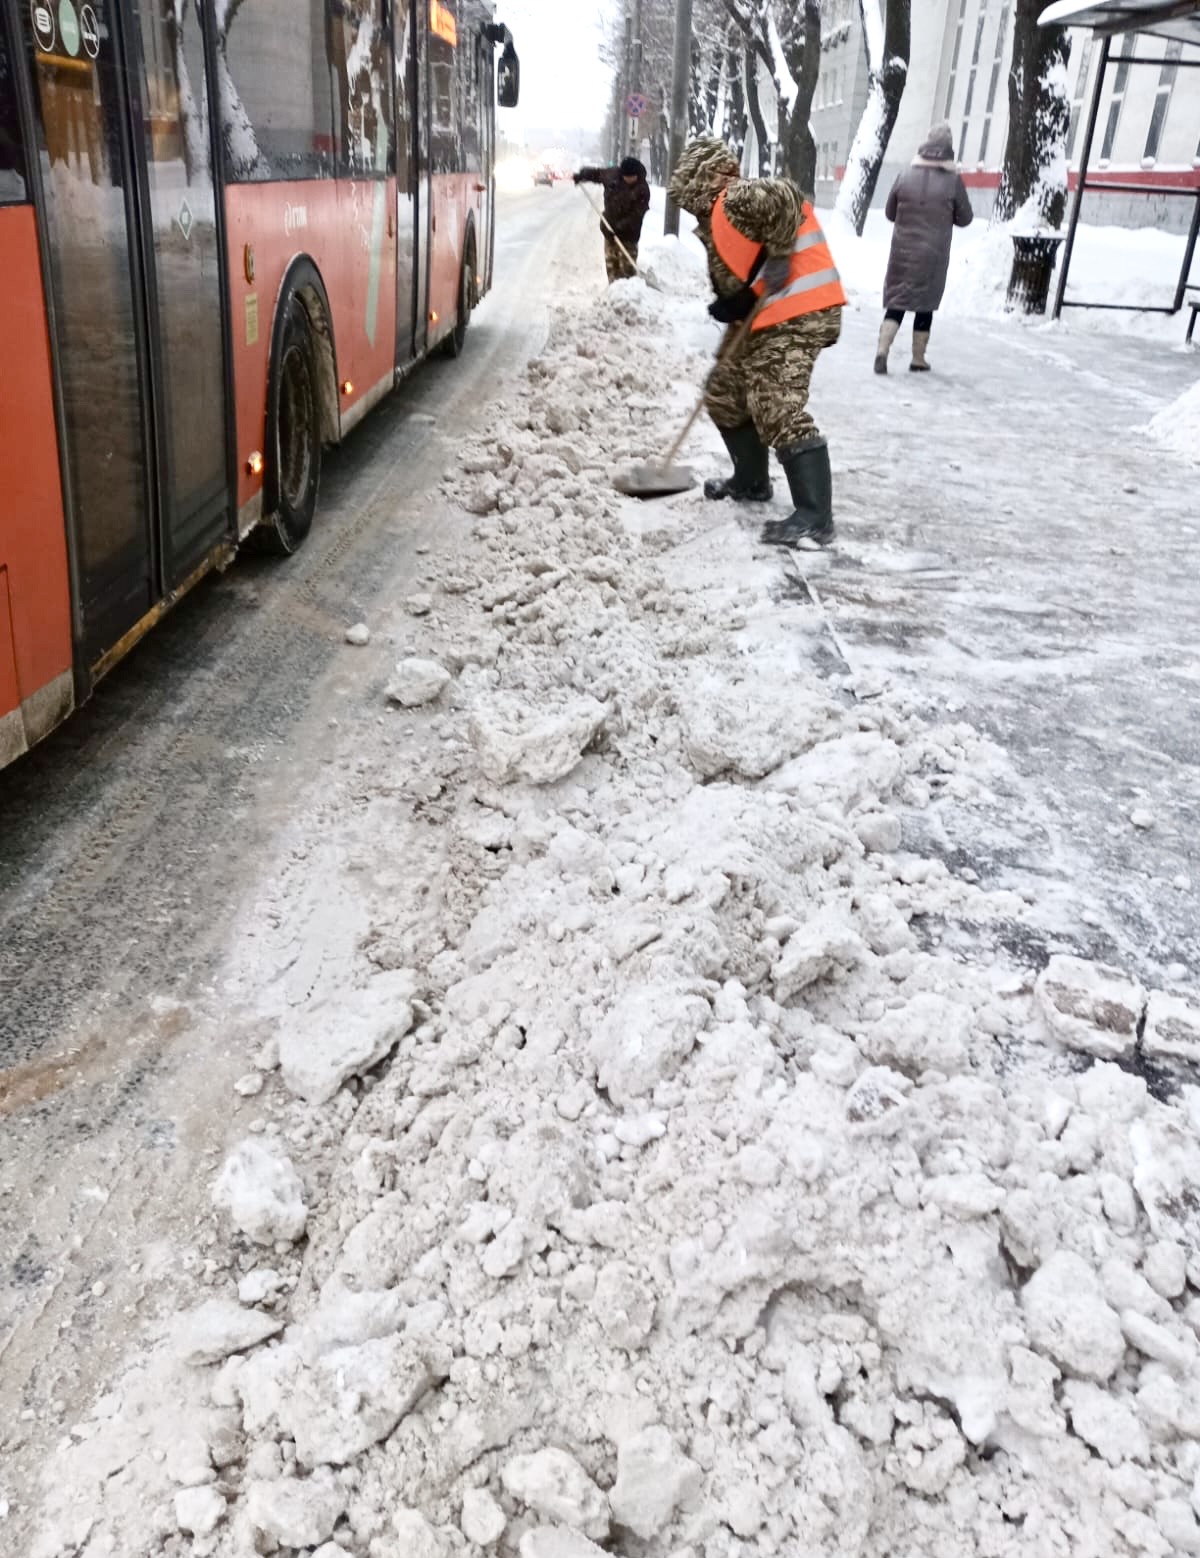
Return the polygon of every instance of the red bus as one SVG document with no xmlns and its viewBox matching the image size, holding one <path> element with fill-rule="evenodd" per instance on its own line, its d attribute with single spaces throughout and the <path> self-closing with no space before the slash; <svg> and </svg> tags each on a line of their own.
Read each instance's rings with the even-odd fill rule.
<svg viewBox="0 0 1200 1558">
<path fill-rule="evenodd" d="M 178 598 L 247 539 L 284 554 L 302 544 L 316 509 L 323 447 L 338 442 L 412 367 L 436 348 L 459 353 L 473 308 L 492 283 L 495 107 L 516 104 L 520 71 L 511 36 L 481 0 L 0 0 L 0 767 L 50 731 Z"/>
</svg>

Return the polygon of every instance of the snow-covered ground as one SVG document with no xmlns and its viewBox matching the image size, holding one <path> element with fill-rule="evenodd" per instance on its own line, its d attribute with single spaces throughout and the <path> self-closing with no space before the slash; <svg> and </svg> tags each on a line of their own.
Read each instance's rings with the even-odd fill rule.
<svg viewBox="0 0 1200 1558">
<path fill-rule="evenodd" d="M 694 246 L 647 245 L 663 294 L 635 282 L 563 293 L 546 347 L 446 481 L 444 535 L 425 576 L 344 646 L 370 667 L 370 689 L 330 722 L 327 773 L 298 804 L 275 869 L 237 926 L 213 997 L 227 1045 L 246 1056 L 185 1300 L 157 1316 L 99 1400 L 79 1402 L 36 1490 L 1 1486 L 38 1558 L 318 1553 L 319 1558 L 442 1558 L 485 1551 L 528 1558 L 774 1558 L 1128 1558 L 1200 1552 L 1200 1019 L 1186 992 L 1195 970 L 1146 988 L 1122 968 L 1023 960 L 1014 930 L 1034 920 L 1034 899 L 904 845 L 940 803 L 999 802 L 1010 759 L 960 715 L 937 718 L 903 679 L 846 651 L 814 561 L 764 552 L 749 516 L 684 497 L 641 507 L 611 491 L 612 467 L 654 456 L 694 394 L 712 339 Z M 932 929 L 949 921 L 1010 932 L 986 957 Z"/>
</svg>

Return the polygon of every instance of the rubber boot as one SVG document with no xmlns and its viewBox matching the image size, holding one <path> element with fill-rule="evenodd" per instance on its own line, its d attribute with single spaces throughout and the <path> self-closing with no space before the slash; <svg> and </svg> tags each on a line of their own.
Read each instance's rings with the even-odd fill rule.
<svg viewBox="0 0 1200 1558">
<path fill-rule="evenodd" d="M 910 366 L 910 372 L 931 372 L 931 367 L 926 358 L 926 352 L 930 337 L 930 331 L 918 332 L 914 330 L 912 340 L 912 359 Z"/>
<path fill-rule="evenodd" d="M 835 536 L 832 509 L 832 480 L 830 459 L 826 441 L 822 438 L 780 449 L 778 454 L 786 474 L 795 510 L 787 520 L 767 522 L 762 533 L 762 540 L 771 545 L 794 546 L 806 539 L 824 547 L 832 542 Z"/>
<path fill-rule="evenodd" d="M 734 429 L 718 429 L 734 463 L 733 474 L 727 478 L 705 481 L 704 494 L 707 499 L 714 500 L 730 499 L 742 502 L 769 502 L 774 492 L 770 479 L 769 451 L 762 444 L 752 422 L 748 422 Z"/>
<path fill-rule="evenodd" d="M 889 353 L 898 333 L 900 327 L 899 322 L 885 318 L 880 329 L 877 351 L 874 363 L 874 373 L 886 376 L 888 369 L 887 365 Z"/>
</svg>

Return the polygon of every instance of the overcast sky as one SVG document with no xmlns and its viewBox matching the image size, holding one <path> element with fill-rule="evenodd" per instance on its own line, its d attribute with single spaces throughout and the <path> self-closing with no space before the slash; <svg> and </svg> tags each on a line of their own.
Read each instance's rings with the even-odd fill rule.
<svg viewBox="0 0 1200 1558">
<path fill-rule="evenodd" d="M 608 0 L 497 0 L 496 17 L 510 26 L 521 61 L 522 85 L 521 105 L 511 117 L 520 124 L 541 127 L 600 129 L 607 108 L 612 72 L 600 62 L 600 16 Z"/>
</svg>

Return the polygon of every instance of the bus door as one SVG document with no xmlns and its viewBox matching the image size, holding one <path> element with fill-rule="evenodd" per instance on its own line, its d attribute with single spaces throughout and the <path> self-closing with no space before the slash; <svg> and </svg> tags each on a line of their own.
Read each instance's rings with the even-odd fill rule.
<svg viewBox="0 0 1200 1558">
<path fill-rule="evenodd" d="M 420 164 L 418 156 L 418 33 L 417 0 L 396 0 L 394 17 L 396 185 L 397 191 L 397 365 L 402 368 L 412 362 L 417 353 L 417 264 L 424 251 L 417 234 L 418 209 L 424 209 L 418 179 Z"/>
<path fill-rule="evenodd" d="M 227 450 L 222 261 L 212 149 L 209 68 L 198 0 L 35 0 L 22 6 L 39 123 L 41 191 L 49 238 L 54 350 L 60 379 L 70 528 L 75 550 L 77 643 L 86 664 L 94 667 L 164 595 L 183 583 L 210 549 L 233 530 Z"/>
</svg>

